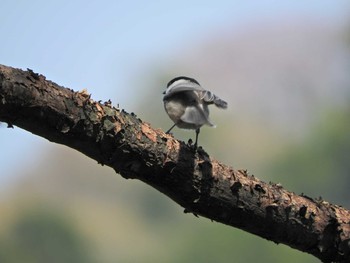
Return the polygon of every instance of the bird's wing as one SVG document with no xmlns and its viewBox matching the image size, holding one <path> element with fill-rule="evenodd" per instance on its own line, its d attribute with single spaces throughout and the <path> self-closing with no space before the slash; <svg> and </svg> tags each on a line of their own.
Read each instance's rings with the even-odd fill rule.
<svg viewBox="0 0 350 263">
<path fill-rule="evenodd" d="M 203 92 L 205 90 L 202 87 L 195 83 L 182 83 L 177 85 L 176 85 L 170 88 L 166 94 L 167 95 L 169 96 L 179 92 L 188 91 L 199 91 Z"/>
<path fill-rule="evenodd" d="M 208 117 L 200 107 L 192 106 L 188 106 L 183 114 L 180 119 L 184 122 L 186 123 L 195 124 L 199 126 L 206 124 L 210 126 L 214 126 L 216 125 L 212 124 Z"/>
<path fill-rule="evenodd" d="M 227 102 L 221 99 L 217 96 L 211 92 L 209 91 L 204 91 L 206 92 L 202 92 L 202 96 L 201 99 L 209 104 L 213 103 L 218 107 L 224 109 L 228 108 L 227 107 Z"/>
</svg>

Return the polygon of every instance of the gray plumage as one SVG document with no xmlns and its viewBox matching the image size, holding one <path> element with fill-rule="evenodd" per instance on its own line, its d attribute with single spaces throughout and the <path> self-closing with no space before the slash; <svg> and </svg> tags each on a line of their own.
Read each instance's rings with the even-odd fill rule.
<svg viewBox="0 0 350 263">
<path fill-rule="evenodd" d="M 163 99 L 165 109 L 170 118 L 175 124 L 166 132 L 169 133 L 176 125 L 180 128 L 196 130 L 196 137 L 195 148 L 197 145 L 198 135 L 201 126 L 206 125 L 213 127 L 216 127 L 209 118 L 209 105 L 213 104 L 219 108 L 226 109 L 227 107 L 227 103 L 211 92 L 202 88 L 198 82 L 195 79 L 186 77 L 178 77 L 171 80 L 168 84 Z"/>
</svg>

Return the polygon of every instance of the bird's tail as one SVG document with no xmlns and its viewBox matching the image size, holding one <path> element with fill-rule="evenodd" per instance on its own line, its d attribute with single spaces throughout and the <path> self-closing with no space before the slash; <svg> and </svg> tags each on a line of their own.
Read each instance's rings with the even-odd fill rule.
<svg viewBox="0 0 350 263">
<path fill-rule="evenodd" d="M 226 109 L 227 107 L 227 102 L 221 99 L 217 96 L 211 92 L 209 91 L 205 91 L 202 96 L 202 99 L 206 102 L 210 104 L 214 104 L 219 108 Z"/>
</svg>

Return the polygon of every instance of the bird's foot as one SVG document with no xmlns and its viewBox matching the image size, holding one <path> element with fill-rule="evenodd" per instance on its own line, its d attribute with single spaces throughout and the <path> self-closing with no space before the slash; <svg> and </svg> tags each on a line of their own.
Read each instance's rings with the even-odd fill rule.
<svg viewBox="0 0 350 263">
<path fill-rule="evenodd" d="M 189 139 L 187 143 L 188 146 L 191 147 L 192 147 L 193 143 L 192 139 Z"/>
<path fill-rule="evenodd" d="M 193 140 L 191 139 L 189 139 L 187 143 L 188 147 L 191 148 L 195 153 L 197 150 L 197 144 L 195 144 L 197 143 L 193 144 Z"/>
</svg>

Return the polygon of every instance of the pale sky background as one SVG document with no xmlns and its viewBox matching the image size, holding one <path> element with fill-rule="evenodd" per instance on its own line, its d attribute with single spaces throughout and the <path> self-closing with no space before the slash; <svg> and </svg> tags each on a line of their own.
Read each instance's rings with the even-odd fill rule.
<svg viewBox="0 0 350 263">
<path fill-rule="evenodd" d="M 146 76 L 149 70 L 162 64 L 171 65 L 172 61 L 181 59 L 181 50 L 198 45 L 200 41 L 219 30 L 224 30 L 229 27 L 242 31 L 245 27 L 263 20 L 272 20 L 284 17 L 312 16 L 321 19 L 341 22 L 348 19 L 350 3 L 346 0 L 270 1 L 159 1 L 26 1 L 0 0 L 0 36 L 0 64 L 24 69 L 30 68 L 58 84 L 77 90 L 87 88 L 94 100 L 112 100 L 114 104 L 118 103 L 128 112 L 136 111 L 138 100 L 143 99 L 136 95 L 144 91 L 144 87 L 135 84 L 149 81 L 152 76 Z M 45 140 L 20 129 L 6 129 L 6 124 L 0 124 L 0 185 L 5 188 L 14 178 L 16 168 L 31 167 L 52 145 Z M 165 88 L 160 86 L 160 91 Z"/>
</svg>

